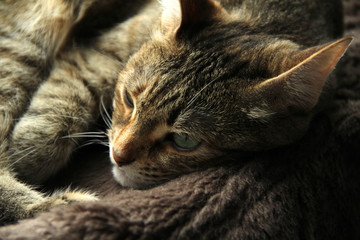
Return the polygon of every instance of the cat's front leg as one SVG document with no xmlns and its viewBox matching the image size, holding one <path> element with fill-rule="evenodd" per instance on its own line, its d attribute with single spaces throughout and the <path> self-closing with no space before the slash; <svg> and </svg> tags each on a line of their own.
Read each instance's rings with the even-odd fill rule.
<svg viewBox="0 0 360 240">
<path fill-rule="evenodd" d="M 117 76 L 117 70 L 120 66 L 117 60 L 96 51 L 83 49 L 74 49 L 60 60 L 48 80 L 44 82 L 35 94 L 27 111 L 15 126 L 9 145 L 9 149 L 11 160 L 11 166 L 20 178 L 30 183 L 42 183 L 66 164 L 75 148 L 79 146 L 83 132 L 89 131 L 90 126 L 97 120 L 100 114 L 100 100 L 104 99 L 106 106 L 111 102 L 114 82 Z M 95 68 L 100 62 L 103 67 L 99 69 Z"/>
<path fill-rule="evenodd" d="M 83 81 L 77 79 L 76 73 L 69 69 L 57 69 L 51 76 L 39 89 L 35 94 L 27 111 L 15 126 L 12 136 L 9 149 L 11 160 L 11 166 L 17 174 L 27 182 L 34 183 L 41 183 L 66 164 L 71 154 L 78 145 L 77 143 L 78 139 L 70 137 L 74 134 L 87 131 L 89 127 L 97 118 L 98 106 L 94 97 Z"/>
</svg>

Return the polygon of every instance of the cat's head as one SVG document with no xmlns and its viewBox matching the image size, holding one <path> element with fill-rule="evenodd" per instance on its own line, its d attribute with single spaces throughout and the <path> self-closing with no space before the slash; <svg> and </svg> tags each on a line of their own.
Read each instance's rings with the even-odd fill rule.
<svg viewBox="0 0 360 240">
<path fill-rule="evenodd" d="M 330 43 L 305 49 L 288 40 L 255 32 L 249 23 L 241 22 L 234 16 L 227 13 L 218 3 L 211 0 L 167 0 L 173 5 L 164 4 L 165 8 L 160 21 L 161 27 L 154 34 L 152 40 L 146 43 L 130 60 L 120 75 L 115 91 L 114 110 L 110 133 L 111 159 L 114 164 L 113 173 L 118 182 L 125 186 L 140 188 L 161 182 L 182 173 L 211 164 L 224 158 L 228 153 L 236 151 L 258 151 L 291 143 L 301 137 L 307 129 L 312 110 L 317 103 L 326 80 L 350 43 L 352 38 L 346 38 Z"/>
</svg>

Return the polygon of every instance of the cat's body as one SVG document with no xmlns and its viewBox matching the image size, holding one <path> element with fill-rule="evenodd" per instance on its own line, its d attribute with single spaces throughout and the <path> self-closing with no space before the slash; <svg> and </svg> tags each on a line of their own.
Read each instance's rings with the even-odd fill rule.
<svg viewBox="0 0 360 240">
<path fill-rule="evenodd" d="M 27 182 L 37 184 L 42 183 L 66 164 L 77 145 L 76 137 L 84 137 L 80 133 L 88 130 L 100 115 L 100 105 L 110 106 L 115 91 L 114 111 L 110 140 L 114 176 L 123 186 L 138 187 L 147 187 L 186 172 L 232 158 L 234 152 L 255 151 L 285 145 L 298 139 L 305 132 L 325 81 L 351 40 L 343 39 L 333 43 L 328 42 L 341 36 L 342 30 L 342 10 L 340 1 L 220 1 L 223 6 L 211 0 L 185 1 L 169 0 L 163 2 L 163 10 L 157 1 L 133 2 L 141 10 L 113 25 L 83 44 L 71 43 L 71 34 L 90 20 L 85 17 L 101 1 L 89 0 L 70 2 L 60 1 L 18 1 L 19 7 L 9 2 L 1 3 L 1 18 L 6 20 L 1 27 L 2 67 L 0 87 L 2 128 L 0 134 L 2 141 L 4 169 L 10 169 Z M 32 191 L 12 177 L 5 171 L 4 178 L 15 183 L 10 187 L 0 184 L 4 194 L 0 195 L 1 201 L 27 206 L 51 200 L 41 195 L 31 198 Z M 21 218 L 31 216 L 35 211 L 27 212 L 26 207 L 23 215 L 5 211 L 5 218 Z M 15 196 L 25 196 L 25 202 L 18 201 L 11 191 L 17 184 L 20 193 Z M 105 1 L 104 8 L 122 1 Z M 16 7 L 20 10 L 8 15 L 11 7 Z M 26 49 L 18 54 L 10 54 L 22 48 Z M 12 29 L 18 29 L 9 35 Z"/>
</svg>

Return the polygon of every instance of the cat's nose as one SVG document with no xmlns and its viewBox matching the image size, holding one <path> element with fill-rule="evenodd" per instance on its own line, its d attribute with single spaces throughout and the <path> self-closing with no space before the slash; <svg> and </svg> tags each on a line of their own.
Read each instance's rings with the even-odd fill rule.
<svg viewBox="0 0 360 240">
<path fill-rule="evenodd" d="M 126 156 L 125 154 L 122 154 L 114 150 L 113 149 L 112 154 L 113 158 L 115 162 L 116 162 L 118 166 L 122 167 L 123 166 L 128 165 L 135 161 L 135 159 L 130 156 Z"/>
</svg>

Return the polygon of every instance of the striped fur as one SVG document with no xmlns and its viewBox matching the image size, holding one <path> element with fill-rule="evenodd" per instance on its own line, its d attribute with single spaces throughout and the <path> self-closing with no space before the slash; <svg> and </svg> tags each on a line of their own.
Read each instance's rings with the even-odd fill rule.
<svg viewBox="0 0 360 240">
<path fill-rule="evenodd" d="M 292 1 L 256 1 L 172 0 L 162 1 L 163 7 L 156 1 L 145 1 L 141 4 L 133 2 L 138 8 L 137 14 L 122 21 L 116 20 L 103 29 L 90 29 L 92 38 L 85 41 L 77 35 L 80 27 L 96 19 L 88 19 L 97 7 L 125 14 L 127 9 L 112 9 L 119 1 L 82 0 L 70 1 L 66 0 L 34 1 L 19 0 L 15 3 L 10 1 L 0 2 L 0 66 L 0 121 L 4 122 L 0 130 L 2 165 L 28 183 L 41 184 L 67 164 L 74 151 L 99 117 L 101 103 L 109 108 L 112 102 L 114 108 L 110 130 L 110 158 L 114 164 L 113 173 L 116 180 L 124 186 L 139 188 L 152 186 L 184 173 L 230 160 L 234 154 L 263 150 L 291 143 L 303 135 L 313 113 L 313 107 L 303 108 L 304 97 L 310 97 L 311 104 L 316 105 L 325 81 L 350 42 L 349 38 L 333 43 L 323 44 L 341 36 L 341 14 L 340 1 L 315 0 L 310 2 L 302 0 Z M 41 195 L 32 198 L 34 191 L 19 182 L 6 170 L 4 175 L 18 186 L 20 194 L 30 197 L 26 204 L 42 210 L 58 204 Z M 183 151 L 176 149 L 170 137 L 175 134 L 186 134 L 202 141 L 199 147 L 191 151 Z M 132 163 L 119 167 L 116 163 L 116 154 L 131 156 Z M 303 72 L 309 76 L 317 76 L 314 84 L 292 84 L 301 80 Z M 327 64 L 318 68 L 310 67 L 320 59 L 330 59 Z M 133 110 L 126 102 L 126 90 L 134 103 Z M 91 195 L 87 197 L 80 193 L 79 201 L 94 199 Z M 20 216 L 31 216 L 35 211 L 26 212 Z M 325 69 L 325 74 L 320 74 L 318 69 Z M 314 94 L 306 94 L 314 87 Z M 76 198 L 76 194 L 65 192 Z M 294 90 L 291 86 L 301 86 Z M 297 94 L 298 89 L 305 94 Z"/>
<path fill-rule="evenodd" d="M 32 216 L 38 212 L 44 211 L 54 206 L 66 204 L 75 200 L 81 201 L 96 200 L 93 195 L 85 193 L 74 193 L 67 191 L 48 197 L 36 192 L 29 187 L 15 179 L 14 174 L 32 183 L 39 183 L 45 180 L 67 162 L 75 146 L 73 140 L 64 138 L 75 132 L 84 131 L 94 120 L 99 113 L 98 106 L 99 101 L 103 94 L 109 99 L 112 95 L 111 86 L 121 65 L 116 57 L 103 53 L 106 49 L 106 44 L 98 50 L 79 49 L 68 54 L 62 51 L 73 29 L 86 14 L 87 9 L 96 1 L 89 0 L 77 1 L 54 0 L 50 1 L 1 1 L 0 6 L 0 62 L 1 66 L 0 77 L 0 142 L 1 190 L 0 196 L 1 222 L 11 221 Z M 99 76 L 99 71 L 95 72 L 87 66 L 75 69 L 89 60 L 93 62 L 101 61 L 109 67 Z M 65 196 L 70 195 L 71 201 L 67 201 Z"/>
</svg>

